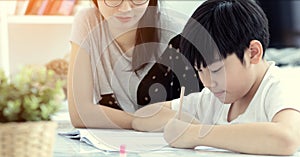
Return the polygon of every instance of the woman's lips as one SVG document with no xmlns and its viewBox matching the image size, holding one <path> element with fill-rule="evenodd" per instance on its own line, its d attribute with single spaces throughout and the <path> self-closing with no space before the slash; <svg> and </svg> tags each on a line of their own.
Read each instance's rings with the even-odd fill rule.
<svg viewBox="0 0 300 157">
<path fill-rule="evenodd" d="M 116 17 L 120 22 L 124 23 L 128 22 L 133 18 L 131 17 L 126 17 L 116 16 Z"/>
</svg>

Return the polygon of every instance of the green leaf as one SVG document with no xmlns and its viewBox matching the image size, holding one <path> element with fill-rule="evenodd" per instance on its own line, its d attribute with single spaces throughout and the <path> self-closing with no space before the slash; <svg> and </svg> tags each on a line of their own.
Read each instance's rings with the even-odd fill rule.
<svg viewBox="0 0 300 157">
<path fill-rule="evenodd" d="M 65 85 L 65 81 L 61 80 L 57 80 L 55 76 L 53 71 L 49 71 L 44 67 L 24 67 L 20 72 L 10 78 L 10 81 L 8 81 L 8 77 L 6 77 L 4 71 L 0 69 L 0 122 L 7 122 L 14 121 L 18 122 L 23 121 L 31 121 L 50 120 L 51 115 L 58 111 L 63 102 L 65 98 L 63 90 L 63 86 Z"/>
</svg>

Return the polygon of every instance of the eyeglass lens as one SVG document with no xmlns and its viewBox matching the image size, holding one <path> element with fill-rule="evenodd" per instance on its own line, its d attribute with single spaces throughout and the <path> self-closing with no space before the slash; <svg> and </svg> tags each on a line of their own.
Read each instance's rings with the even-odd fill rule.
<svg viewBox="0 0 300 157">
<path fill-rule="evenodd" d="M 122 5 L 120 4 L 124 1 L 122 0 L 104 0 L 105 4 L 110 7 L 116 7 L 120 5 Z M 140 5 L 144 4 L 149 0 L 131 0 L 134 5 Z"/>
</svg>

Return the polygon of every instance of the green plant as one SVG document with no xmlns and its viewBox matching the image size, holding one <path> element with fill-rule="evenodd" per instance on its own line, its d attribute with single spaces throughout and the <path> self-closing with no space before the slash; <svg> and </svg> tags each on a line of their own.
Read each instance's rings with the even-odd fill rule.
<svg viewBox="0 0 300 157">
<path fill-rule="evenodd" d="M 6 77 L 4 71 L 0 69 L 0 122 L 18 122 L 33 121 L 50 120 L 52 115 L 59 110 L 65 96 L 62 88 L 65 82 L 61 80 L 56 80 L 56 78 L 53 71 L 45 69 L 47 67 L 34 67 L 26 66 L 10 79 Z"/>
</svg>

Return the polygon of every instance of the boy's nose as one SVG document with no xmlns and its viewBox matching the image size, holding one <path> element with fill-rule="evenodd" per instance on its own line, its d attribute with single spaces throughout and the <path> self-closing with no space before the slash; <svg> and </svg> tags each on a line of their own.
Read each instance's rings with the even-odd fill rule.
<svg viewBox="0 0 300 157">
<path fill-rule="evenodd" d="M 213 88 L 217 86 L 217 82 L 210 79 L 210 81 L 208 81 L 205 83 L 203 83 L 204 86 L 208 88 Z"/>
<path fill-rule="evenodd" d="M 212 76 L 209 75 L 205 77 L 201 77 L 203 78 L 200 77 L 201 81 L 202 81 L 203 85 L 204 86 L 208 88 L 213 88 L 217 86 L 217 81 L 210 77 Z"/>
<path fill-rule="evenodd" d="M 119 11 L 123 12 L 127 12 L 132 10 L 132 8 L 130 0 L 123 0 L 123 1 L 119 7 Z"/>
</svg>

